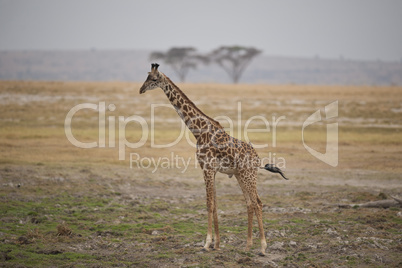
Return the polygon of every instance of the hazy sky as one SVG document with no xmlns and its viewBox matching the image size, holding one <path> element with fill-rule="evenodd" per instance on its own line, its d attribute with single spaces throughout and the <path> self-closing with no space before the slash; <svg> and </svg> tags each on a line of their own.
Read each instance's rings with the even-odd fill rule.
<svg viewBox="0 0 402 268">
<path fill-rule="evenodd" d="M 274 55 L 312 57 L 316 55 L 326 58 L 373 59 L 398 61 L 402 60 L 402 0 L 335 0 L 331 1 L 317 0 L 278 0 L 274 1 L 264 0 L 259 1 L 255 0 L 240 1 L 232 0 L 204 0 L 200 1 L 182 0 L 148 0 L 144 1 L 102 0 L 0 0 L 0 50 L 37 49 L 142 49 L 165 50 L 173 46 L 194 46 L 203 53 L 223 45 L 237 45 L 253 46 L 263 50 L 265 55 Z"/>
</svg>

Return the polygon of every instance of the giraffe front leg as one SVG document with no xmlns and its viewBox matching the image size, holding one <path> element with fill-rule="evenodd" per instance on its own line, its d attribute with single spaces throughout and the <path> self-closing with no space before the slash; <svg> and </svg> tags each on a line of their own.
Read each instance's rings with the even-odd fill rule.
<svg viewBox="0 0 402 268">
<path fill-rule="evenodd" d="M 214 229 L 215 233 L 214 240 L 215 240 L 214 247 L 215 250 L 220 250 L 219 245 L 220 247 L 220 241 L 219 228 L 218 221 L 217 206 L 216 189 L 215 182 L 214 185 L 214 197 L 213 202 L 214 204 L 213 209 L 213 213 Z"/>
<path fill-rule="evenodd" d="M 209 205 L 207 205 L 208 213 L 208 226 L 207 233 L 206 242 L 203 248 L 204 251 L 209 251 L 210 246 L 212 242 L 212 218 L 213 214 L 212 211 L 210 211 Z"/>
<path fill-rule="evenodd" d="M 204 178 L 206 186 L 207 207 L 208 215 L 208 226 L 207 233 L 206 242 L 203 248 L 203 250 L 208 251 L 212 242 L 212 223 L 214 215 L 214 205 L 215 207 L 214 200 L 214 173 L 210 171 L 205 171 L 204 174 Z"/>
</svg>

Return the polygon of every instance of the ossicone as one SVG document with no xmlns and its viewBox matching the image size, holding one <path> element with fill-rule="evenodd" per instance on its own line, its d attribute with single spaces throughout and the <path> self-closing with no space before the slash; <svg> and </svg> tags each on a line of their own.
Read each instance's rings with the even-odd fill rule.
<svg viewBox="0 0 402 268">
<path fill-rule="evenodd" d="M 157 70 L 159 66 L 160 65 L 156 63 L 152 63 L 151 66 L 151 70 Z"/>
</svg>

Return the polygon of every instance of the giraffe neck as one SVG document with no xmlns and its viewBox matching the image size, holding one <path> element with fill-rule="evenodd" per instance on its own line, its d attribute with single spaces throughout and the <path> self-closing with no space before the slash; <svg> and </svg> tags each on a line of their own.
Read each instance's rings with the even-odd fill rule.
<svg viewBox="0 0 402 268">
<path fill-rule="evenodd" d="M 204 114 L 169 78 L 165 76 L 165 82 L 162 88 L 164 92 L 175 109 L 178 114 L 192 133 L 197 140 L 200 135 L 204 132 L 209 131 L 217 128 L 221 129 L 222 127 L 218 122 Z"/>
</svg>

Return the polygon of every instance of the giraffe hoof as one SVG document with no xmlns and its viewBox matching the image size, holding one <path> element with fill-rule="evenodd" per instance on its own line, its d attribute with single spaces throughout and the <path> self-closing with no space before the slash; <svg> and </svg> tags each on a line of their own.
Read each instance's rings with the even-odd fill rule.
<svg viewBox="0 0 402 268">
<path fill-rule="evenodd" d="M 265 253 L 259 252 L 258 255 L 262 257 L 266 256 Z"/>
<path fill-rule="evenodd" d="M 202 250 L 200 251 L 207 252 L 210 250 L 204 247 L 200 249 Z"/>
</svg>

